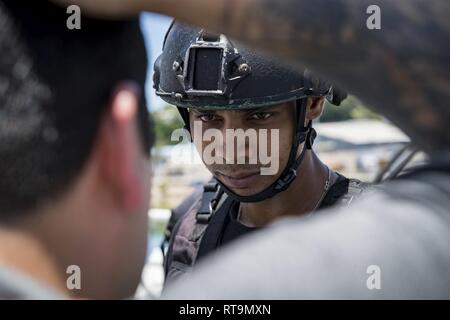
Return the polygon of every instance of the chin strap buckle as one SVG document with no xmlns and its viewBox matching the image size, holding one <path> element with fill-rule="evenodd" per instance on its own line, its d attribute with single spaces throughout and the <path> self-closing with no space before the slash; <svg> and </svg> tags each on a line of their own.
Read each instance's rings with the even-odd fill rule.
<svg viewBox="0 0 450 320">
<path fill-rule="evenodd" d="M 219 186 L 218 182 L 214 179 L 213 179 L 206 184 L 205 183 L 203 195 L 202 197 L 200 210 L 197 212 L 196 219 L 199 223 L 205 224 L 209 223 L 212 216 L 223 193 L 223 192 Z"/>
<path fill-rule="evenodd" d="M 306 145 L 305 145 L 308 150 L 311 150 L 314 143 L 316 136 L 317 138 L 317 133 L 315 129 L 311 127 L 310 126 L 306 139 Z"/>
<path fill-rule="evenodd" d="M 283 190 L 289 186 L 292 181 L 296 178 L 297 174 L 296 170 L 292 168 L 288 171 L 288 172 L 284 177 L 280 178 L 275 187 L 275 190 Z"/>
</svg>

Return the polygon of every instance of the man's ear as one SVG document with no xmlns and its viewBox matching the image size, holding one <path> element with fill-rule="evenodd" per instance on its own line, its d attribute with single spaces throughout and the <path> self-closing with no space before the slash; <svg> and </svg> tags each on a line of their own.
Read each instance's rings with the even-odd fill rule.
<svg viewBox="0 0 450 320">
<path fill-rule="evenodd" d="M 99 141 L 101 168 L 102 175 L 107 188 L 114 193 L 112 196 L 120 207 L 126 211 L 134 211 L 140 204 L 144 191 L 141 176 L 137 170 L 142 152 L 142 148 L 138 133 L 137 123 L 139 92 L 136 86 L 127 83 L 119 86 L 113 94 L 110 106 L 102 119 Z"/>
<path fill-rule="evenodd" d="M 325 97 L 316 97 L 312 98 L 309 98 L 308 101 L 306 116 L 306 120 L 309 121 L 309 120 L 313 120 L 321 116 L 323 112 L 325 103 Z"/>
</svg>

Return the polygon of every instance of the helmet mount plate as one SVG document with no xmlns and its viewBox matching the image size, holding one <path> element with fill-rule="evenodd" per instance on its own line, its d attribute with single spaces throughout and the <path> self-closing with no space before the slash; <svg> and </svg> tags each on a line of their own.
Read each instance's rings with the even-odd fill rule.
<svg viewBox="0 0 450 320">
<path fill-rule="evenodd" d="M 325 96 L 332 103 L 337 105 L 347 96 L 333 87 L 329 82 L 315 77 L 308 69 L 301 72 L 286 67 L 282 62 L 273 59 L 230 39 L 226 35 L 209 33 L 205 30 L 192 27 L 174 21 L 166 35 L 162 53 L 155 62 L 154 69 L 154 86 L 157 95 L 170 104 L 185 108 L 246 109 L 261 107 L 293 101 L 309 96 Z"/>
<path fill-rule="evenodd" d="M 228 39 L 223 35 L 218 36 L 217 41 L 204 41 L 205 34 L 202 30 L 196 42 L 191 44 L 187 50 L 183 61 L 174 61 L 174 70 L 177 74 L 177 78 L 184 90 L 184 95 L 189 97 L 204 96 L 219 96 L 231 98 L 232 91 L 239 81 L 251 73 L 251 69 L 248 63 L 243 60 L 241 56 Z"/>
</svg>

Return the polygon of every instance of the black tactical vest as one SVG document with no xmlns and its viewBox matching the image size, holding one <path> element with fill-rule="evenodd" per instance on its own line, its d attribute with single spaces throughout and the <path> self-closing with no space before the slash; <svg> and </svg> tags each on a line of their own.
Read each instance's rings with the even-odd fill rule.
<svg viewBox="0 0 450 320">
<path fill-rule="evenodd" d="M 182 212 L 176 209 L 172 212 L 173 218 L 166 233 L 169 244 L 164 261 L 165 281 L 165 286 L 182 275 L 191 271 L 196 262 L 201 258 L 214 251 L 220 244 L 218 240 L 218 234 L 222 227 L 233 202 L 220 188 L 216 181 L 213 179 L 205 185 L 203 192 L 195 192 L 178 208 L 182 208 Z M 333 205 L 349 205 L 353 199 L 359 197 L 369 185 L 357 180 L 349 178 L 346 192 L 342 194 L 334 201 Z"/>
</svg>

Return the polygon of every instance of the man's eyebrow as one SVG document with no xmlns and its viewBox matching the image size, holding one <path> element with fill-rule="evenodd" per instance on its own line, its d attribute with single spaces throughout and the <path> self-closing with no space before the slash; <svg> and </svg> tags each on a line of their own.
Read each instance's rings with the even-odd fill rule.
<svg viewBox="0 0 450 320">
<path fill-rule="evenodd" d="M 244 110 L 242 110 L 248 113 L 262 112 L 266 112 L 271 111 L 277 108 L 279 106 L 277 105 L 271 105 L 267 106 L 255 108 Z"/>
<path fill-rule="evenodd" d="M 278 105 L 270 105 L 268 106 L 251 108 L 249 109 L 243 109 L 239 110 L 238 108 L 234 109 L 229 109 L 221 110 L 204 108 L 200 109 L 189 108 L 189 110 L 195 112 L 195 113 L 206 114 L 204 113 L 210 114 L 214 114 L 218 112 L 219 111 L 237 111 L 245 113 L 266 112 L 271 111 L 280 106 Z"/>
<path fill-rule="evenodd" d="M 190 111 L 193 111 L 194 113 L 198 113 L 205 114 L 203 113 L 213 114 L 217 112 L 217 110 L 211 109 L 196 109 L 190 108 Z"/>
</svg>

